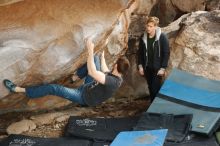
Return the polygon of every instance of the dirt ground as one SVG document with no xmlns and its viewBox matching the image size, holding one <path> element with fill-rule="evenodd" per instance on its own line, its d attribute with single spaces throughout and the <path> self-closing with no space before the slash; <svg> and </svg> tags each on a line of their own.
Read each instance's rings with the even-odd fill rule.
<svg viewBox="0 0 220 146">
<path fill-rule="evenodd" d="M 145 98 L 132 99 L 128 99 L 122 98 L 122 99 L 112 102 L 107 102 L 95 107 L 89 109 L 89 112 L 84 113 L 83 112 L 81 116 L 86 117 L 124 117 L 136 115 L 140 114 L 145 111 L 149 105 L 149 101 Z M 56 109 L 48 111 L 23 112 L 17 112 L 0 115 L 0 139 L 7 137 L 6 129 L 10 124 L 21 120 L 30 118 L 32 116 L 39 115 L 45 113 L 50 113 L 60 111 L 64 111 L 75 107 L 79 107 L 78 109 L 80 110 L 80 106 L 75 104 L 72 104 L 67 107 L 65 107 L 61 109 Z M 61 122 L 55 122 L 48 125 L 44 125 L 40 126 L 33 130 L 21 134 L 25 135 L 39 137 L 60 137 L 64 135 L 64 130 L 68 120 Z"/>
</svg>

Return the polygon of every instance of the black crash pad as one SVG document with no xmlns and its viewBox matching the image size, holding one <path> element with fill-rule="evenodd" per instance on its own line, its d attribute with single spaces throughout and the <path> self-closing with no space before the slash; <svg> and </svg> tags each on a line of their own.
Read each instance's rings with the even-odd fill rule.
<svg viewBox="0 0 220 146">
<path fill-rule="evenodd" d="M 183 141 L 185 137 L 189 132 L 191 126 L 192 116 L 191 114 L 185 115 L 179 115 L 167 114 L 149 113 L 143 113 L 139 120 L 137 124 L 133 129 L 134 130 L 151 130 L 164 129 L 168 129 L 168 133 L 166 137 L 166 140 L 169 141 L 179 142 Z"/>
<path fill-rule="evenodd" d="M 21 135 L 11 135 L 5 139 L 4 140 L 0 142 L 0 146 L 90 146 L 91 144 L 91 142 L 87 140 L 79 140 L 67 138 L 45 138 L 33 137 Z"/>
<path fill-rule="evenodd" d="M 80 138 L 93 140 L 96 141 L 111 141 L 116 137 L 119 132 L 124 131 L 129 131 L 136 125 L 139 118 L 140 117 L 135 117 L 115 118 L 87 118 L 81 117 L 73 116 L 69 118 L 68 125 L 67 124 L 65 135 L 76 137 Z"/>
</svg>

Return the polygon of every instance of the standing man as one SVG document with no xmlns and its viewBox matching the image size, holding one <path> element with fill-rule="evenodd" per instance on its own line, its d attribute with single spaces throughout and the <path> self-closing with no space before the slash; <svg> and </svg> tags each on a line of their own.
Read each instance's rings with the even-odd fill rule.
<svg viewBox="0 0 220 146">
<path fill-rule="evenodd" d="M 140 75 L 145 76 L 145 77 L 147 81 L 150 94 L 150 98 L 151 102 L 153 101 L 156 95 L 160 89 L 161 85 L 162 78 L 165 74 L 165 70 L 168 64 L 169 56 L 170 55 L 169 44 L 168 40 L 165 34 L 161 32 L 161 28 L 158 27 L 159 21 L 160 20 L 156 17 L 149 17 L 146 22 L 145 27 L 146 29 L 139 42 L 138 59 L 138 68 Z"/>
<path fill-rule="evenodd" d="M 122 78 L 124 74 L 129 70 L 130 64 L 126 57 L 120 57 L 114 65 L 112 70 L 110 71 L 106 63 L 104 56 L 104 52 L 102 53 L 101 60 L 101 64 L 99 56 L 94 56 L 94 45 L 91 39 L 87 39 L 86 45 L 88 50 L 88 55 L 87 64 L 78 69 L 77 74 L 78 78 L 85 78 L 85 83 L 78 88 L 74 89 L 75 88 L 68 88 L 61 85 L 55 84 L 47 84 L 35 86 L 25 87 L 27 88 L 20 87 L 16 85 L 11 81 L 6 78 L 3 82 L 6 88 L 11 92 L 17 93 L 20 92 L 25 93 L 28 98 L 39 98 L 48 95 L 53 95 L 61 97 L 82 105 L 93 106 L 100 104 L 104 101 L 111 97 L 118 89 L 121 85 L 123 80 Z"/>
</svg>

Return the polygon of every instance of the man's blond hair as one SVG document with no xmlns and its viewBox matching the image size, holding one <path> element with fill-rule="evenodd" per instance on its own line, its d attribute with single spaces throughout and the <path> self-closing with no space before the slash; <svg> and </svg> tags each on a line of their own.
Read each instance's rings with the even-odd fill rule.
<svg viewBox="0 0 220 146">
<path fill-rule="evenodd" d="M 153 23 L 154 23 L 155 26 L 158 26 L 159 24 L 159 18 L 158 18 L 154 16 L 150 17 L 149 16 L 147 20 L 146 23 L 147 24 L 152 22 Z"/>
</svg>

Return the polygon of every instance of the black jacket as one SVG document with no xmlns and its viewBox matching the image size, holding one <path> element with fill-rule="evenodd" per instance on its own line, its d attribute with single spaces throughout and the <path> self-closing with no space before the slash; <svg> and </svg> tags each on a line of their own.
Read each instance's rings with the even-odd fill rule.
<svg viewBox="0 0 220 146">
<path fill-rule="evenodd" d="M 153 63 L 153 67 L 155 70 L 159 70 L 161 68 L 166 68 L 168 64 L 169 57 L 170 55 L 169 42 L 165 34 L 160 32 L 162 31 L 160 29 L 159 27 L 156 31 L 156 35 L 155 40 L 153 44 L 154 52 Z M 142 35 L 139 41 L 138 58 L 138 65 L 142 65 L 142 66 L 145 70 L 148 64 L 148 60 L 146 52 L 147 52 L 147 46 L 144 44 L 147 44 L 147 35 L 146 33 Z"/>
</svg>

